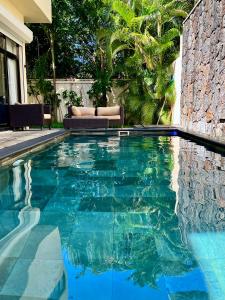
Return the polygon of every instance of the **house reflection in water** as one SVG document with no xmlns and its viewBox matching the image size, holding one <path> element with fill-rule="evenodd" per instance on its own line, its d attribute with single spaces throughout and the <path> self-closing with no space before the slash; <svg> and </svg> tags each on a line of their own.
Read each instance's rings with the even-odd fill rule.
<svg viewBox="0 0 225 300">
<path fill-rule="evenodd" d="M 49 299 L 67 299 L 67 291 L 65 270 L 62 255 L 60 235 L 57 227 L 49 225 L 39 225 L 41 213 L 39 208 L 35 208 L 31 206 L 32 187 L 31 170 L 31 162 L 29 161 L 23 164 L 15 166 L 12 170 L 12 174 L 7 168 L 2 174 L 0 183 L 1 201 L 0 222 L 0 298 L 3 299 L 9 297 L 21 297 Z"/>
</svg>

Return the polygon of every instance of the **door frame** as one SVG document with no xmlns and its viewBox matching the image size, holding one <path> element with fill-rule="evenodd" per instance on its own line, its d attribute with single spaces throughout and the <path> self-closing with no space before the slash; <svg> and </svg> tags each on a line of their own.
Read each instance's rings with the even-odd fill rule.
<svg viewBox="0 0 225 300">
<path fill-rule="evenodd" d="M 17 50 L 17 54 L 14 54 L 10 52 L 5 49 L 0 47 L 0 54 L 1 52 L 4 56 L 4 63 L 5 81 L 5 85 L 6 97 L 5 104 L 10 104 L 9 93 L 9 86 L 8 79 L 9 81 L 8 74 L 8 58 L 12 59 L 16 61 L 17 71 L 16 78 L 17 76 L 17 80 L 18 98 L 18 102 L 22 103 L 21 94 L 21 89 L 20 74 L 19 55 L 19 48 L 20 46 L 16 43 Z M 1 37 L 5 40 L 4 45 L 6 49 L 6 39 L 10 39 L 8 37 L 1 33 L 0 32 L 0 37 Z"/>
</svg>

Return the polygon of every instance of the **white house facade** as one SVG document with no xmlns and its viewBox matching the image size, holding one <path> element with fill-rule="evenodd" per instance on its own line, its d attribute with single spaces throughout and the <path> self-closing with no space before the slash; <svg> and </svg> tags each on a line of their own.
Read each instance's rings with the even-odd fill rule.
<svg viewBox="0 0 225 300">
<path fill-rule="evenodd" d="M 18 102 L 23 103 L 27 101 L 27 89 L 26 66 L 25 45 L 33 41 L 33 32 L 24 24 L 29 23 L 51 23 L 52 19 L 52 13 L 51 0 L 0 0 L 0 126 L 6 126 L 8 121 L 8 117 L 7 113 L 9 104 L 14 104 Z"/>
</svg>

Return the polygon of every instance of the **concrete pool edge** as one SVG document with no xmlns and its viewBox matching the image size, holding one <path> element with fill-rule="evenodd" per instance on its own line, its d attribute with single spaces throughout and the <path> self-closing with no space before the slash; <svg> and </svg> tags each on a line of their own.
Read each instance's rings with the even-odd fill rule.
<svg viewBox="0 0 225 300">
<path fill-rule="evenodd" d="M 221 138 L 222 139 L 217 138 L 213 138 L 208 135 L 204 134 L 202 134 L 191 131 L 186 130 L 182 128 L 177 127 L 177 130 L 176 130 L 179 136 L 186 139 L 190 139 L 192 141 L 209 148 L 213 151 L 225 154 L 225 139 Z"/>
<path fill-rule="evenodd" d="M 209 135 L 197 133 L 192 131 L 190 131 L 178 126 L 166 126 L 160 125 L 156 126 L 152 124 L 151 126 L 132 128 L 121 128 L 99 129 L 95 129 L 81 130 L 83 129 L 75 130 L 70 130 L 71 135 L 78 136 L 93 135 L 98 135 L 111 136 L 109 135 L 118 136 L 118 131 L 129 131 L 130 135 L 148 135 L 150 136 L 157 135 L 178 136 L 192 141 L 207 148 L 212 151 L 220 153 L 225 154 L 225 139 L 218 139 L 210 137 Z"/>
<path fill-rule="evenodd" d="M 108 129 L 70 130 L 63 130 L 58 132 L 50 133 L 47 135 L 29 140 L 0 150 L 0 166 L 7 165 L 19 158 L 29 153 L 36 152 L 41 150 L 45 148 L 54 143 L 56 143 L 71 135 L 78 136 L 98 135 L 109 136 L 118 136 L 118 131 L 128 131 L 132 137 L 132 135 L 156 135 L 179 136 L 185 138 L 209 148 L 214 152 L 225 153 L 225 139 L 218 139 L 212 138 L 207 135 L 201 134 L 194 132 L 186 130 L 177 126 L 147 126 L 149 127 L 133 128 L 112 128 Z"/>
<path fill-rule="evenodd" d="M 62 130 L 64 131 L 53 132 L 55 133 L 50 133 L 47 135 L 40 137 L 31 139 L 2 149 L 0 149 L 0 167 L 3 166 L 8 165 L 16 160 L 21 157 L 30 153 L 36 152 L 41 150 L 45 148 L 54 143 L 56 143 L 62 140 L 66 137 L 70 135 L 70 133 L 66 131 Z"/>
</svg>

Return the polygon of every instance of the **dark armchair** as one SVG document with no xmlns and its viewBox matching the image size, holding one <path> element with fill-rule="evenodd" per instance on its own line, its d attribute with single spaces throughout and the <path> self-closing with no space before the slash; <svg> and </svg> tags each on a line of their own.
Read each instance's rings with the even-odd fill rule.
<svg viewBox="0 0 225 300">
<path fill-rule="evenodd" d="M 51 129 L 52 120 L 51 113 L 51 108 L 49 105 L 39 104 L 24 104 L 20 105 L 10 105 L 9 108 L 10 128 L 11 126 L 13 129 L 20 128 L 35 126 L 40 126 L 42 130 L 45 124 L 46 125 Z"/>
</svg>

